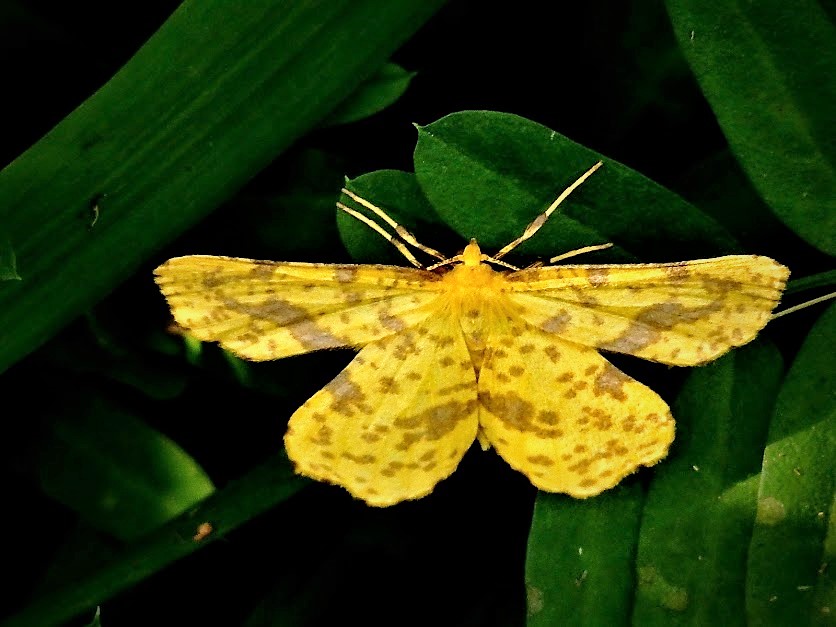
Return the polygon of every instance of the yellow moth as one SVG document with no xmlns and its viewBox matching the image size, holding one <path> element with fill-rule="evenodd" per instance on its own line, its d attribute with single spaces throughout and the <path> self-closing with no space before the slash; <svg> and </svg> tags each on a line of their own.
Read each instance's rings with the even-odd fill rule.
<svg viewBox="0 0 836 627">
<path fill-rule="evenodd" d="M 353 361 L 291 416 L 284 442 L 298 473 L 339 485 L 371 505 L 386 506 L 427 495 L 438 482 L 451 474 L 477 437 L 484 449 L 491 447 L 538 488 L 582 498 L 601 493 L 641 467 L 661 461 L 674 438 L 674 422 L 668 406 L 657 394 L 611 365 L 598 350 L 627 354 L 670 365 L 700 365 L 752 340 L 770 318 L 790 272 L 770 257 L 739 255 L 672 263 L 611 265 L 549 265 L 518 270 L 501 259 L 538 230 L 563 200 L 601 165 L 597 163 L 570 186 L 512 242 L 489 258 L 473 239 L 459 255 L 449 258 L 422 244 L 376 206 L 346 190 L 342 191 L 389 224 L 396 235 L 341 202 L 337 206 L 367 223 L 396 246 L 415 267 L 279 262 L 212 256 L 185 256 L 171 259 L 156 269 L 156 279 L 179 325 L 203 341 L 213 341 L 247 360 L 270 360 L 317 350 L 344 347 L 360 349 Z M 406 247 L 407 243 L 441 261 L 425 268 Z M 599 247 L 590 247 L 553 258 L 552 262 Z"/>
</svg>

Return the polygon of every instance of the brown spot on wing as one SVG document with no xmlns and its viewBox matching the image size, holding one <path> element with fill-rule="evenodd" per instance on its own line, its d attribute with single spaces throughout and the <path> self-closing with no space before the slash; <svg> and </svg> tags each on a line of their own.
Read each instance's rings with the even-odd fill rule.
<svg viewBox="0 0 836 627">
<path fill-rule="evenodd" d="M 263 281 L 272 278 L 276 270 L 276 265 L 271 262 L 259 261 L 257 260 L 252 262 L 252 267 L 250 271 L 250 278 L 256 281 Z"/>
<path fill-rule="evenodd" d="M 333 433 L 333 430 L 327 426 L 323 424 L 318 430 L 316 436 L 310 438 L 310 441 L 315 444 L 323 446 L 330 446 L 332 443 L 331 437 Z"/>
<path fill-rule="evenodd" d="M 220 268 L 212 271 L 207 271 L 203 278 L 202 282 L 204 287 L 208 289 L 212 289 L 219 286 L 224 284 L 226 280 L 222 277 Z"/>
<path fill-rule="evenodd" d="M 559 421 L 559 416 L 556 411 L 550 410 L 540 410 L 537 417 L 539 422 L 552 426 L 557 425 Z"/>
<path fill-rule="evenodd" d="M 436 450 L 432 449 L 429 449 L 423 454 L 419 457 L 419 461 L 421 461 L 426 462 L 431 460 L 434 459 L 434 458 L 436 454 Z"/>
<path fill-rule="evenodd" d="M 607 284 L 609 280 L 608 276 L 611 269 L 601 266 L 596 266 L 588 269 L 587 272 L 587 279 L 589 280 L 590 284 L 596 287 Z"/>
<path fill-rule="evenodd" d="M 719 299 L 703 306 L 688 308 L 681 304 L 672 302 L 656 304 L 643 309 L 620 335 L 611 341 L 600 344 L 599 348 L 612 351 L 631 354 L 641 350 L 659 341 L 663 331 L 669 330 L 679 323 L 689 323 L 702 319 L 723 308 L 723 301 Z M 714 283 L 715 290 L 720 288 Z"/>
<path fill-rule="evenodd" d="M 296 340 L 306 349 L 328 348 L 345 345 L 344 341 L 318 325 L 311 319 L 309 313 L 305 309 L 279 298 L 274 297 L 257 304 L 251 303 L 244 303 L 229 297 L 221 299 L 227 309 L 245 314 L 257 320 L 263 320 L 279 326 L 285 327 Z M 253 338 L 241 336 L 242 342 L 256 343 L 260 338 L 256 334 Z"/>
<path fill-rule="evenodd" d="M 527 460 L 531 463 L 536 465 L 549 466 L 554 465 L 554 460 L 544 455 L 536 455 L 527 457 Z"/>
<path fill-rule="evenodd" d="M 335 280 L 339 283 L 350 283 L 355 281 L 358 273 L 358 267 L 343 266 L 336 269 L 334 275 Z"/>
<path fill-rule="evenodd" d="M 610 364 L 606 363 L 600 374 L 594 380 L 593 391 L 596 396 L 607 394 L 617 400 L 622 402 L 627 400 L 627 396 L 623 388 L 625 384 L 631 381 L 629 377 Z"/>
<path fill-rule="evenodd" d="M 684 282 L 691 276 L 691 271 L 687 264 L 689 262 L 682 262 L 678 264 L 672 264 L 664 268 L 664 270 L 669 282 L 674 283 L 679 283 Z"/>
<path fill-rule="evenodd" d="M 400 387 L 394 378 L 388 376 L 384 376 L 379 379 L 380 392 L 387 394 L 400 394 Z"/>
<path fill-rule="evenodd" d="M 393 315 L 388 311 L 384 309 L 381 309 L 377 316 L 378 320 L 383 328 L 397 333 L 405 329 L 406 325 L 403 320 Z"/>
<path fill-rule="evenodd" d="M 349 460 L 357 464 L 363 465 L 375 463 L 378 459 L 376 457 L 370 454 L 356 455 L 349 452 L 342 452 L 341 457 Z"/>
<path fill-rule="evenodd" d="M 563 435 L 562 430 L 555 428 L 544 428 L 534 422 L 536 411 L 532 403 L 511 392 L 503 394 L 494 394 L 488 391 L 479 391 L 479 400 L 486 410 L 494 415 L 508 427 L 523 432 L 530 432 L 542 438 L 551 438 Z"/>
<path fill-rule="evenodd" d="M 444 348 L 453 345 L 455 341 L 453 337 L 448 335 L 449 336 L 442 336 L 438 337 L 437 342 L 437 346 L 440 348 Z"/>
<path fill-rule="evenodd" d="M 555 315 L 542 322 L 540 326 L 545 332 L 558 334 L 568 326 L 572 319 L 571 315 L 563 309 Z"/>
<path fill-rule="evenodd" d="M 394 421 L 394 425 L 404 432 L 401 443 L 395 446 L 402 451 L 409 448 L 415 443 L 423 440 L 428 441 L 438 440 L 454 430 L 460 422 L 472 417 L 475 407 L 475 400 L 466 401 L 458 400 L 451 400 L 427 408 L 419 413 L 407 416 L 401 416 Z M 475 389 L 475 384 L 469 384 L 468 388 Z"/>
<path fill-rule="evenodd" d="M 335 412 L 348 416 L 352 416 L 358 411 L 364 414 L 370 414 L 371 410 L 366 401 L 366 395 L 356 384 L 351 381 L 347 373 L 343 371 L 324 387 L 323 390 L 329 392 L 332 396 L 330 409 Z"/>
<path fill-rule="evenodd" d="M 446 396 L 455 393 L 459 392 L 464 391 L 474 390 L 474 386 L 472 382 L 463 382 L 445 386 L 438 388 L 437 392 L 439 396 Z"/>
</svg>

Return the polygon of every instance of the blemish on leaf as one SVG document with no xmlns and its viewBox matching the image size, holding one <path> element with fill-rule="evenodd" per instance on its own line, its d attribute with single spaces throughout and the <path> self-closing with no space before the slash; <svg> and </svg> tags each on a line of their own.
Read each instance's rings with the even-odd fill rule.
<svg viewBox="0 0 836 627">
<path fill-rule="evenodd" d="M 530 584 L 526 584 L 526 588 L 527 608 L 528 616 L 533 616 L 541 612 L 544 607 L 544 597 L 543 592 L 541 589 Z"/>
<path fill-rule="evenodd" d="M 689 601 L 687 592 L 684 588 L 673 585 L 664 579 L 656 568 L 649 566 L 639 567 L 638 587 L 639 592 L 657 602 L 662 607 L 675 611 L 684 611 L 688 606 Z"/>
<path fill-rule="evenodd" d="M 757 505 L 756 522 L 766 525 L 775 525 L 783 521 L 786 516 L 786 511 L 783 503 L 773 497 L 764 497 L 758 501 Z"/>
</svg>

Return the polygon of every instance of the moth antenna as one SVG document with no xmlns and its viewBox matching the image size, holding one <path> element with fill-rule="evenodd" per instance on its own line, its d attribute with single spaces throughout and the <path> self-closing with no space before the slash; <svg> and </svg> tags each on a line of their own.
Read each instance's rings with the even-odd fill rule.
<svg viewBox="0 0 836 627">
<path fill-rule="evenodd" d="M 771 315 L 770 320 L 772 320 L 809 307 L 831 299 L 836 298 L 836 292 L 833 292 L 826 295 L 804 302 Z"/>
<path fill-rule="evenodd" d="M 431 265 L 426 268 L 426 270 L 431 271 L 443 266 L 450 265 L 454 263 L 463 261 L 463 256 L 460 254 Z"/>
<path fill-rule="evenodd" d="M 607 249 L 613 247 L 613 242 L 600 245 L 594 245 L 588 246 L 561 254 L 550 259 L 549 262 L 554 263 L 564 260 L 568 258 L 591 252 Z"/>
<path fill-rule="evenodd" d="M 382 209 L 361 197 L 355 194 L 346 188 L 342 188 L 340 191 L 353 200 L 371 211 L 394 229 L 397 235 L 408 244 L 431 256 L 443 261 L 447 259 L 445 255 L 434 249 L 418 242 L 414 235 L 393 219 Z"/>
<path fill-rule="evenodd" d="M 573 183 L 563 191 L 551 205 L 542 213 L 535 218 L 525 229 L 522 235 L 504 247 L 494 255 L 494 260 L 499 260 L 520 244 L 530 238 L 545 224 L 548 219 L 565 199 L 578 187 L 584 183 L 591 175 L 603 165 L 603 161 L 599 161 L 583 174 Z"/>
<path fill-rule="evenodd" d="M 518 267 L 513 265 L 496 258 L 485 255 L 482 261 L 483 261 L 499 265 L 508 269 L 515 271 L 519 271 L 521 269 Z"/>
<path fill-rule="evenodd" d="M 362 222 L 378 233 L 398 250 L 411 264 L 420 269 L 424 269 L 424 267 L 415 257 L 404 244 L 404 243 L 394 237 L 377 223 L 366 216 L 346 206 L 340 202 L 336 202 L 336 206 L 349 215 Z"/>
</svg>

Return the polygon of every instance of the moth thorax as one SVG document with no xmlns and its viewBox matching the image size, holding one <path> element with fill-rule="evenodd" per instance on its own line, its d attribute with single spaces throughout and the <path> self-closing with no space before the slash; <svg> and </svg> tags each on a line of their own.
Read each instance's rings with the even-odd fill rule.
<svg viewBox="0 0 836 627">
<path fill-rule="evenodd" d="M 448 289 L 454 292 L 460 292 L 470 298 L 474 297 L 474 292 L 496 291 L 500 289 L 499 284 L 502 279 L 501 275 L 488 265 L 483 263 L 470 264 L 466 262 L 457 265 L 444 275 L 443 279 Z M 462 253 L 463 258 L 466 253 Z"/>
<path fill-rule="evenodd" d="M 474 237 L 461 253 L 461 257 L 463 265 L 469 267 L 480 266 L 483 256 L 477 242 Z"/>
</svg>

